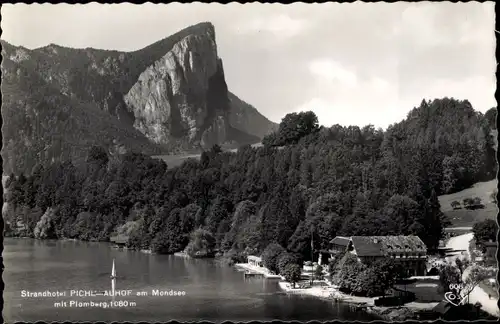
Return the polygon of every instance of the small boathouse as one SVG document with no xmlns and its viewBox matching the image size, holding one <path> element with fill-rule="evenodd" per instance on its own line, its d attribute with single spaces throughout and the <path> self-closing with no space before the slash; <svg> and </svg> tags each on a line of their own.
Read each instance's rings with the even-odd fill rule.
<svg viewBox="0 0 500 324">
<path fill-rule="evenodd" d="M 128 240 L 128 236 L 124 235 L 117 235 L 110 238 L 110 243 L 114 243 L 115 247 L 117 247 L 121 248 L 125 247 Z"/>
<path fill-rule="evenodd" d="M 247 257 L 248 263 L 248 264 L 259 267 L 263 267 L 263 263 L 261 258 L 256 256 L 250 255 Z"/>
</svg>

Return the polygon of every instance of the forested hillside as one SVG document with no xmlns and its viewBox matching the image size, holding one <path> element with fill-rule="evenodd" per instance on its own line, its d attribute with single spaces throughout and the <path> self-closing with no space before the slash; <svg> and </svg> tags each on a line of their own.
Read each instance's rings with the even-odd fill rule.
<svg viewBox="0 0 500 324">
<path fill-rule="evenodd" d="M 54 160 L 61 161 L 72 159 L 75 163 L 84 158 L 88 149 L 92 144 L 99 143 L 108 150 L 112 152 L 126 147 L 149 154 L 157 154 L 161 151 L 159 146 L 149 141 L 136 129 L 128 127 L 97 107 L 71 97 L 61 95 L 60 91 L 37 74 L 34 70 L 5 58 L 2 63 L 2 115 L 4 122 L 2 129 L 4 144 L 2 149 L 3 165 L 5 172 L 21 172 L 30 173 L 37 162 L 47 164 Z"/>
<path fill-rule="evenodd" d="M 276 242 L 290 251 L 299 253 L 306 257 L 310 254 L 310 237 L 313 232 L 315 248 L 326 248 L 334 235 L 382 235 L 417 234 L 430 248 L 437 245 L 447 221 L 441 212 L 437 195 L 460 190 L 478 181 L 492 179 L 496 174 L 495 154 L 490 122 L 480 113 L 475 112 L 469 102 L 445 98 L 423 103 L 409 113 L 407 119 L 390 127 L 385 132 L 371 127 L 318 127 L 316 116 L 310 112 L 286 115 L 276 133 L 265 140 L 265 146 L 260 148 L 242 147 L 236 153 L 222 152 L 217 146 L 202 154 L 200 160 L 188 160 L 180 166 L 168 170 L 165 162 L 130 152 L 118 158 L 110 159 L 104 150 L 94 147 L 89 153 L 85 168 L 78 169 L 69 163 L 53 165 L 47 168 L 38 166 L 31 177 L 12 177 L 7 181 L 9 205 L 5 217 L 13 227 L 18 219 L 28 225 L 25 235 L 44 237 L 69 237 L 87 240 L 107 240 L 115 230 L 130 236 L 129 246 L 170 254 L 185 248 L 193 231 L 201 226 L 214 236 L 216 247 L 225 252 L 236 253 L 260 253 L 271 243 Z"/>
</svg>

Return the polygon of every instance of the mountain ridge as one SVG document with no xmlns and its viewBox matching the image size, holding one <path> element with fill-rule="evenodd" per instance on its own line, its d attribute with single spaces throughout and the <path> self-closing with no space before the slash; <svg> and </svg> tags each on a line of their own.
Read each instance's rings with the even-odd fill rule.
<svg viewBox="0 0 500 324">
<path fill-rule="evenodd" d="M 70 105 L 77 110 L 90 110 L 76 118 L 93 119 L 89 116 L 96 113 L 90 106 L 107 113 L 112 120 L 101 116 L 106 121 L 93 126 L 100 131 L 99 127 L 118 121 L 120 125 L 105 135 L 106 140 L 104 144 L 108 149 L 113 147 L 110 143 L 119 142 L 122 148 L 147 152 L 152 155 L 205 149 L 214 144 L 240 145 L 259 142 L 266 133 L 266 129 L 270 131 L 277 125 L 266 118 L 253 107 L 229 92 L 224 76 L 222 59 L 218 56 L 214 25 L 205 22 L 191 26 L 141 49 L 127 52 L 89 48 L 78 49 L 51 44 L 31 50 L 21 46 L 15 46 L 1 39 L 3 57 L 2 70 L 9 88 L 2 83 L 2 91 L 7 98 L 7 105 L 2 105 L 4 116 L 13 116 L 21 113 L 25 106 L 14 104 L 24 97 L 30 97 L 33 102 L 43 102 L 43 98 L 29 86 L 8 92 L 17 83 L 26 82 L 25 77 L 33 80 L 33 87 L 51 87 L 50 97 L 64 96 L 72 100 L 51 100 L 59 103 L 46 106 L 51 113 L 41 115 L 56 124 L 59 112 L 66 110 L 65 105 Z M 33 126 L 21 118 L 10 120 L 6 118 L 4 130 L 11 145 L 3 148 L 2 153 L 9 173 L 19 170 L 29 171 L 38 161 L 28 161 L 20 165 L 16 161 L 24 158 L 23 150 L 29 155 L 40 155 L 43 143 L 29 144 L 38 141 L 32 136 L 15 139 L 13 129 L 20 129 L 26 134 L 33 134 Z M 82 136 L 81 142 L 90 142 L 82 146 L 102 143 L 88 132 L 77 127 Z M 67 156 L 66 148 L 47 160 L 57 160 L 62 156 Z M 69 158 L 84 156 L 83 152 L 75 152 L 71 148 Z M 61 129 L 61 141 L 69 133 L 71 129 Z M 252 127 L 256 122 L 264 124 L 260 128 Z M 236 113 L 245 117 L 234 117 Z M 50 163 L 43 159 L 39 163 Z M 233 98 L 233 106 L 229 97 Z"/>
</svg>

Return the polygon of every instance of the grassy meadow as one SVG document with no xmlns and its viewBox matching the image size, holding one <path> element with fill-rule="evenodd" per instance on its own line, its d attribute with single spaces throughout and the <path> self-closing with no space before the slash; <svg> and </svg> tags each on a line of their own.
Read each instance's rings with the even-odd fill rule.
<svg viewBox="0 0 500 324">
<path fill-rule="evenodd" d="M 471 227 L 474 223 L 488 219 L 496 219 L 498 211 L 498 207 L 491 199 L 491 194 L 497 187 L 497 179 L 485 182 L 478 182 L 472 187 L 453 194 L 443 195 L 438 197 L 441 205 L 441 209 L 452 223 L 452 227 Z M 464 208 L 455 210 L 451 206 L 451 202 L 458 201 L 463 204 L 463 198 L 473 198 L 475 197 L 479 197 L 484 205 L 484 209 L 468 210 Z"/>
</svg>

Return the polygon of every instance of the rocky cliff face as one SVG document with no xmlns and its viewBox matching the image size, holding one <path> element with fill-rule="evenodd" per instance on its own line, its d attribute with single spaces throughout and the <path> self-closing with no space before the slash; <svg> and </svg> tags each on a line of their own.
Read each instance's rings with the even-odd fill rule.
<svg viewBox="0 0 500 324">
<path fill-rule="evenodd" d="M 140 75 L 138 80 L 125 96 L 125 102 L 134 114 L 135 120 L 134 126 L 156 143 L 168 142 L 172 136 L 182 136 L 184 130 L 188 140 L 193 140 L 208 114 L 206 100 L 209 84 L 209 79 L 217 72 L 217 51 L 213 35 L 208 31 L 205 35 L 189 35 L 174 45 L 174 47 L 161 58 L 150 66 Z"/>
<path fill-rule="evenodd" d="M 139 150 L 149 154 L 166 154 L 185 150 L 207 148 L 215 144 L 244 144 L 257 142 L 275 125 L 229 92 L 225 81 L 222 60 L 218 57 L 214 26 L 210 23 L 202 23 L 190 27 L 138 51 L 130 52 L 64 48 L 53 44 L 34 50 L 14 46 L 2 41 L 3 62 L 2 67 L 3 74 L 2 91 L 7 99 L 1 108 L 4 119 L 4 137 L 10 144 L 4 147 L 2 152 L 8 172 L 29 171 L 48 146 L 52 147 L 52 154 L 39 160 L 44 164 L 53 161 L 82 157 L 90 145 L 98 144 L 108 147 L 111 152 L 118 146 L 123 150 Z M 54 136 L 58 139 L 57 145 L 52 144 Z M 19 129 L 20 137 L 15 135 Z M 263 125 L 256 128 L 256 123 Z"/>
<path fill-rule="evenodd" d="M 126 105 L 133 112 L 135 121 L 133 125 L 155 143 L 165 143 L 182 138 L 195 145 L 200 144 L 204 146 L 214 143 L 223 142 L 227 139 L 226 124 L 224 113 L 228 105 L 221 101 L 227 99 L 227 89 L 213 93 L 217 88 L 217 83 L 225 82 L 223 76 L 222 63 L 218 57 L 213 28 L 207 28 L 205 32 L 187 36 L 175 44 L 172 49 L 146 69 L 139 77 L 137 81 L 124 97 Z M 213 105 L 210 98 L 218 95 L 221 99 L 220 105 Z"/>
</svg>

